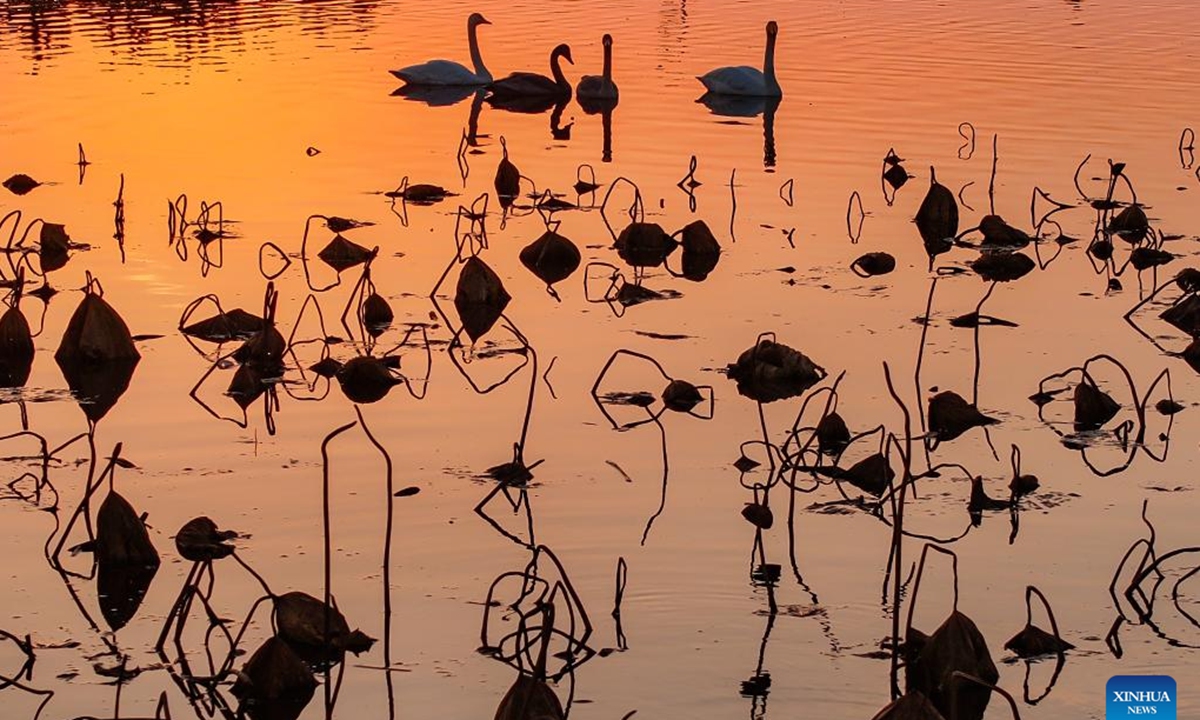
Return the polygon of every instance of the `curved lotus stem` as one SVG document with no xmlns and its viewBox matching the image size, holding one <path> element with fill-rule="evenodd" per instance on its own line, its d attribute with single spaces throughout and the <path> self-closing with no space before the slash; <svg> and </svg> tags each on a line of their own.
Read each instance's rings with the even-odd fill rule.
<svg viewBox="0 0 1200 720">
<path fill-rule="evenodd" d="M 952 682 L 955 680 L 965 680 L 984 687 L 1001 695 L 1008 702 L 1013 716 L 1016 720 L 1020 720 L 1019 710 L 1017 704 L 1012 696 L 1008 692 L 997 686 L 987 682 L 973 675 L 960 671 L 955 670 L 951 675 L 952 686 L 951 689 L 952 694 L 957 691 L 958 684 Z M 950 720 L 956 720 L 957 713 L 953 711 L 957 710 L 957 705 L 952 699 L 951 704 L 952 713 Z"/>
<path fill-rule="evenodd" d="M 910 600 L 906 623 L 906 636 L 911 633 L 913 616 L 927 558 L 927 554 L 930 549 L 951 556 L 952 564 L 954 598 L 952 611 L 957 612 L 959 593 L 958 560 L 956 553 L 948 549 L 928 543 L 923 547 Z"/>
</svg>

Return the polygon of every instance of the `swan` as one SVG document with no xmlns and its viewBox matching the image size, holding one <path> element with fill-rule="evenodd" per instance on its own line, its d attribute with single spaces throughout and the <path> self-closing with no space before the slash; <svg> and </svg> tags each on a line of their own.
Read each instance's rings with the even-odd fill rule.
<svg viewBox="0 0 1200 720">
<path fill-rule="evenodd" d="M 422 86 L 469 86 L 486 85 L 492 81 L 492 76 L 485 66 L 480 53 L 477 36 L 477 29 L 479 25 L 491 24 L 481 13 L 472 13 L 467 20 L 467 27 L 470 57 L 474 67 L 473 71 L 454 61 L 438 59 L 390 71 L 396 77 L 411 85 Z"/>
<path fill-rule="evenodd" d="M 572 91 L 571 85 L 567 81 L 560 66 L 560 59 L 565 58 L 567 62 L 573 64 L 569 45 L 561 44 L 554 48 L 550 56 L 550 61 L 553 79 L 535 73 L 517 72 L 494 82 L 489 87 L 491 94 L 489 99 L 502 102 L 510 98 L 536 96 L 552 98 L 570 98 Z"/>
<path fill-rule="evenodd" d="M 581 101 L 590 100 L 614 102 L 618 100 L 618 89 L 612 78 L 612 50 L 613 40 L 610 34 L 605 34 L 602 39 L 603 49 L 603 72 L 601 76 L 591 75 L 583 76 L 576 87 L 576 96 Z"/>
<path fill-rule="evenodd" d="M 708 91 L 715 94 L 761 97 L 782 97 L 782 91 L 775 77 L 774 52 L 778 27 L 776 21 L 769 21 L 766 26 L 766 46 L 763 71 L 747 66 L 732 66 L 715 69 L 698 78 Z"/>
</svg>

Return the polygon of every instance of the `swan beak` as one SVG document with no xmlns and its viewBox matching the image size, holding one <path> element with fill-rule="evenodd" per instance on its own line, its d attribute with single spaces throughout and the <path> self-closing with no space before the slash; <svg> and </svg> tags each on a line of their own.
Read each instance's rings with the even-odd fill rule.
<svg viewBox="0 0 1200 720">
<path fill-rule="evenodd" d="M 565 58 L 567 62 L 573 65 L 574 63 L 569 49 L 563 53 L 563 57 Z"/>
<path fill-rule="evenodd" d="M 482 16 L 480 16 L 480 18 L 478 22 L 480 24 L 486 24 L 488 25 L 493 24 L 488 20 Z"/>
</svg>

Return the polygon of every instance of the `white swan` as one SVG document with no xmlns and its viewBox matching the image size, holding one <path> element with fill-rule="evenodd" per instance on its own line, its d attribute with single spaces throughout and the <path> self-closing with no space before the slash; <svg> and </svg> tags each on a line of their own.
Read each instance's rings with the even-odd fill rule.
<svg viewBox="0 0 1200 720">
<path fill-rule="evenodd" d="M 588 75 L 581 77 L 576 89 L 576 97 L 581 100 L 601 100 L 616 101 L 618 97 L 618 89 L 612 78 L 612 50 L 613 40 L 610 34 L 605 34 L 602 39 L 603 49 L 603 72 L 602 76 Z"/>
<path fill-rule="evenodd" d="M 468 86 L 485 85 L 492 82 L 492 76 L 485 66 L 480 53 L 477 36 L 477 26 L 484 24 L 491 24 L 481 13 L 473 13 L 468 17 L 467 25 L 470 57 L 474 67 L 473 71 L 454 61 L 438 59 L 390 71 L 393 75 L 411 85 L 428 86 Z"/>
<path fill-rule="evenodd" d="M 776 21 L 769 21 L 766 26 L 766 46 L 763 70 L 747 66 L 732 66 L 715 69 L 698 78 L 709 92 L 722 95 L 732 95 L 762 97 L 782 97 L 782 91 L 775 77 L 774 52 L 778 27 Z"/>
</svg>

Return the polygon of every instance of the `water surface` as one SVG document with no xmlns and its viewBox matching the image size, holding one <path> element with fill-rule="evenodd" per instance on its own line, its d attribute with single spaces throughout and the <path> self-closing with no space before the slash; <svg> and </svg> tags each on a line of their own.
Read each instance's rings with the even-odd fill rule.
<svg viewBox="0 0 1200 720">
<path fill-rule="evenodd" d="M 175 553 L 172 536 L 186 520 L 202 514 L 243 534 L 238 552 L 276 590 L 325 591 L 321 440 L 358 416 L 337 386 L 307 370 L 320 344 L 300 345 L 272 399 L 247 407 L 225 394 L 236 370 L 228 361 L 205 375 L 234 346 L 191 343 L 177 329 L 184 308 L 212 292 L 225 307 L 262 308 L 261 247 L 270 242 L 293 260 L 278 280 L 278 323 L 286 338 L 349 337 L 339 321 L 361 267 L 345 271 L 340 285 L 315 295 L 326 324 L 312 310 L 300 254 L 306 219 L 312 214 L 372 222 L 344 235 L 378 253 L 370 277 L 396 313 L 377 356 L 400 342 L 407 327 L 426 326 L 433 363 L 425 370 L 424 351 L 401 350 L 403 372 L 423 400 L 399 387 L 361 413 L 394 462 L 394 487 L 418 486 L 417 496 L 386 500 L 383 459 L 358 426 L 329 444 L 332 592 L 352 625 L 391 645 L 347 658 L 334 716 L 486 716 L 493 712 L 517 673 L 479 651 L 488 586 L 503 573 L 523 570 L 532 553 L 522 542 L 547 546 L 560 560 L 594 625 L 589 646 L 619 648 L 612 615 L 618 558 L 629 565 L 620 618 L 628 646 L 575 668 L 571 715 L 581 717 L 871 716 L 890 700 L 889 663 L 879 652 L 891 632 L 890 526 L 862 511 L 820 512 L 809 507 L 842 498 L 830 482 L 796 498 L 794 545 L 786 523 L 790 494 L 774 485 L 775 524 L 756 550 L 754 528 L 739 513 L 765 469 L 742 476 L 734 466 L 744 441 L 763 440 L 758 407 L 720 372 L 769 330 L 830 374 L 820 388 L 841 374 L 838 411 L 855 432 L 879 425 L 903 433 L 903 417 L 889 396 L 882 363 L 914 414 L 937 390 L 954 389 L 1000 420 L 986 437 L 980 429 L 936 449 L 932 461 L 961 463 L 1005 496 L 1011 444 L 1020 445 L 1023 470 L 1041 478 L 1012 541 L 1009 513 L 991 513 L 951 547 L 959 556 L 959 608 L 976 620 L 997 660 L 1012 656 L 1001 647 L 1024 623 L 1024 590 L 1036 584 L 1052 602 L 1071 651 L 1052 691 L 1036 704 L 1021 703 L 1024 718 L 1100 717 L 1102 683 L 1113 674 L 1196 675 L 1195 591 L 1162 584 L 1152 624 L 1122 628 L 1119 659 L 1104 641 L 1118 613 L 1108 587 L 1126 549 L 1148 532 L 1139 515 L 1145 499 L 1160 553 L 1194 544 L 1196 375 L 1179 353 L 1189 338 L 1156 317 L 1163 303 L 1134 317 L 1158 347 L 1121 318 L 1144 295 L 1193 261 L 1198 187 L 1179 137 L 1199 116 L 1189 2 L 7 3 L 0 23 L 0 174 L 25 173 L 45 184 L 22 196 L 0 191 L 0 212 L 21 211 L 20 231 L 36 217 L 89 245 L 49 277 L 58 294 L 47 304 L 26 296 L 20 307 L 41 332 L 24 390 L 7 391 L 3 422 L 9 433 L 27 426 L 54 447 L 90 429 L 53 356 L 90 272 L 135 334 L 142 355 L 127 390 L 93 428 L 99 468 L 117 443 L 136 467 L 118 469 L 115 487 L 147 516 L 150 537 L 164 559 L 134 619 L 114 635 L 99 615 L 96 581 L 62 577 L 46 560 L 82 497 L 92 464 L 86 443 L 63 450 L 49 474 L 60 498 L 0 504 L 9 530 L 2 629 L 34 639 L 37 660 L 28 687 L 55 691 L 42 717 L 151 717 L 164 691 L 174 717 L 188 716 L 181 665 L 174 650 L 164 660 L 153 650 L 191 565 Z M 585 260 L 622 265 L 598 206 L 617 177 L 640 188 L 646 218 L 671 231 L 704 219 L 724 247 L 717 268 L 702 283 L 651 268 L 644 285 L 679 297 L 615 309 L 587 301 L 582 269 L 557 287 L 559 301 L 517 259 L 546 228 L 536 211 L 501 214 L 492 186 L 502 138 L 523 175 L 587 209 L 555 214 Z M 480 29 L 484 56 L 493 72 L 545 71 L 549 49 L 569 42 L 575 61 L 567 77 L 600 72 L 600 35 L 614 35 L 620 103 L 607 119 L 567 105 L 558 119 L 480 108 L 472 121 L 472 98 L 440 107 L 392 95 L 398 84 L 387 70 L 438 56 L 466 61 L 465 16 L 481 11 L 493 24 Z M 1068 207 L 1024 253 L 1043 262 L 1027 277 L 997 286 L 983 311 L 1019 326 L 985 326 L 977 335 L 948 321 L 974 309 L 988 285 L 972 273 L 946 274 L 979 254 L 962 247 L 939 257 L 932 273 L 913 220 L 930 181 L 930 168 L 957 195 L 965 229 L 993 210 L 1024 232 L 1050 208 L 1035 187 Z M 1071 433 L 1069 402 L 1049 405 L 1044 422 L 1028 398 L 1049 375 L 1103 352 L 1129 367 L 1140 395 L 1165 367 L 1184 411 L 1169 421 L 1150 407 L 1145 447 L 1121 447 L 1110 431 L 1136 414 L 1122 375 L 1108 368 L 1096 376 L 1125 407 L 1082 455 L 1055 432 Z M 612 352 L 624 348 L 651 356 L 672 376 L 714 387 L 711 421 L 668 412 L 655 424 L 615 432 L 589 390 Z M 472 348 L 448 350 L 458 267 L 455 208 L 491 192 L 487 249 L 481 252 L 514 298 L 505 312 L 532 352 L 500 324 Z M 1087 254 L 1098 214 L 1085 201 L 1104 196 L 1110 159 L 1123 162 L 1164 248 L 1179 257 L 1157 272 L 1110 274 Z M 761 61 L 762 24 L 779 21 L 779 79 L 786 95 L 773 113 L 725 117 L 696 102 L 706 69 Z M 969 483 L 960 472 L 921 482 L 907 520 L 914 534 L 953 538 L 968 528 Z M 186 193 L 189 218 L 219 200 L 229 234 L 205 264 L 195 237 L 170 243 L 168 204 Z M 486 511 L 516 543 L 474 511 L 496 485 L 485 469 L 509 460 L 524 434 L 524 459 L 542 460 L 516 512 L 501 494 Z M 236 628 L 262 590 L 230 559 L 216 563 L 214 611 Z M 946 562 L 928 571 L 915 624 L 935 628 L 952 602 Z M 624 358 L 604 388 L 659 393 L 665 380 L 647 363 Z M 459 195 L 435 206 L 393 205 L 382 193 L 409 180 L 443 185 Z M 799 398 L 764 406 L 769 440 L 781 445 L 800 408 Z M 1 453 L 11 478 L 37 469 L 35 441 L 12 438 Z M 203 669 L 206 620 L 197 608 L 181 641 L 197 675 Z M 913 177 L 894 195 L 881 193 L 880 169 L 891 147 Z M 847 268 L 862 252 L 890 252 L 896 270 L 871 280 Z M 307 246 L 313 284 L 320 288 L 336 274 L 314 257 L 331 235 L 318 221 Z M 111 643 L 144 671 L 116 687 L 95 666 L 112 666 Z M 618 232 L 628 221 L 631 186 L 614 188 L 607 215 Z M 1000 685 L 1022 699 L 1026 665 L 999 661 Z M 42 697 L 5 690 L 14 717 L 34 717 Z M 918 387 L 913 381 L 931 279 L 938 276 Z M 391 617 L 384 614 L 385 505 L 394 504 L 388 581 Z M 1029 697 L 1036 699 L 1055 670 L 1053 660 L 1032 664 Z M 578 199 L 571 187 L 588 163 L 603 185 Z M 752 570 L 765 561 L 783 566 L 777 588 L 754 581 Z M 272 633 L 265 613 L 246 634 L 249 653 Z M 662 442 L 667 439 L 667 503 L 642 542 L 663 488 Z M 123 181 L 124 243 L 114 239 L 114 200 Z M 907 578 L 923 541 L 905 539 L 901 573 Z M 329 346 L 341 361 L 365 352 L 351 342 Z M 64 565 L 86 576 L 90 555 L 69 556 Z M 693 199 L 679 185 L 695 156 Z M 324 687 L 302 717 L 323 717 Z M 639 407 L 618 407 L 619 423 L 642 419 Z M 10 643 L 3 674 L 24 658 Z M 508 383 L 479 394 L 526 360 Z"/>
</svg>

